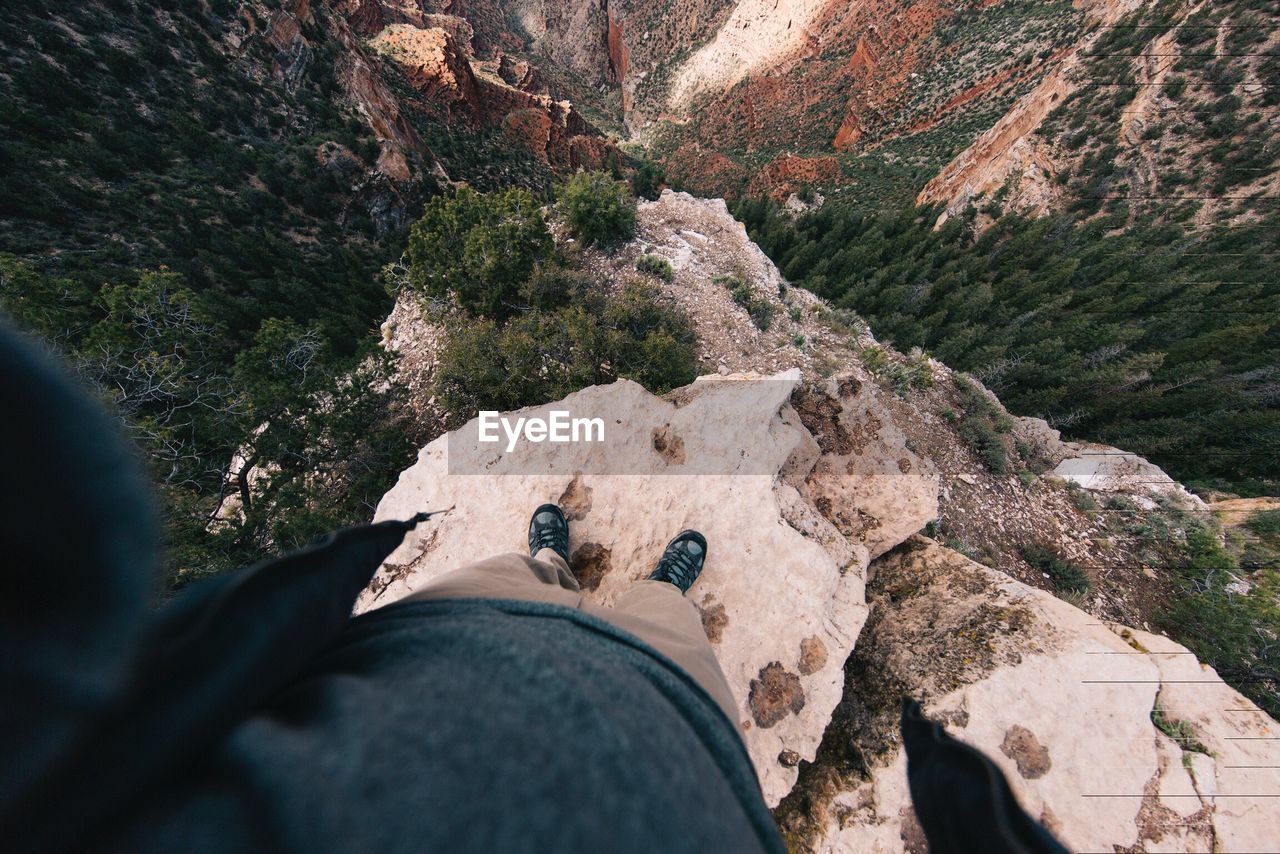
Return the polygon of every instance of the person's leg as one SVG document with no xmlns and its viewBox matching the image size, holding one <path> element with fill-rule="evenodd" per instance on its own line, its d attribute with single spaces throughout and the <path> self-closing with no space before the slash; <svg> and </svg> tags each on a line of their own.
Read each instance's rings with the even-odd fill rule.
<svg viewBox="0 0 1280 854">
<path fill-rule="evenodd" d="M 740 724 L 740 710 L 706 635 L 699 610 L 679 588 L 668 582 L 647 579 L 637 582 L 618 599 L 612 608 L 590 608 L 591 612 L 636 636 L 670 659 L 684 670 L 716 701 L 735 724 Z"/>
<path fill-rule="evenodd" d="M 427 583 L 401 601 L 449 598 L 497 598 L 530 599 L 540 601 L 567 602 L 576 608 L 579 598 L 578 585 L 567 565 L 560 556 L 545 548 L 535 558 L 512 552 L 495 556 L 451 571 Z"/>
<path fill-rule="evenodd" d="M 685 530 L 671 540 L 650 577 L 637 583 L 619 598 L 612 609 L 600 609 L 600 616 L 637 636 L 679 665 L 713 697 L 735 724 L 741 723 L 738 707 L 704 631 L 700 611 L 684 594 L 702 573 L 707 547 L 706 539 L 697 531 Z"/>
<path fill-rule="evenodd" d="M 548 504 L 536 509 L 530 522 L 529 541 L 531 556 L 510 553 L 483 560 L 445 574 L 411 594 L 402 601 L 451 598 L 505 598 L 552 602 L 577 608 L 581 605 L 579 586 L 568 564 L 568 522 L 558 507 Z"/>
</svg>

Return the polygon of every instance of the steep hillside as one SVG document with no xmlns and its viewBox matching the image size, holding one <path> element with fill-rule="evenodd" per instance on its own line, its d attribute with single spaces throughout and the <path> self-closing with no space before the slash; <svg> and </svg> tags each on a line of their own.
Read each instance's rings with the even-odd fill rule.
<svg viewBox="0 0 1280 854">
<path fill-rule="evenodd" d="M 691 189 L 714 195 L 767 192 L 781 197 L 804 186 L 845 187 L 854 196 L 887 191 L 906 202 L 925 180 L 990 124 L 1074 45 L 1096 12 L 1074 10 L 1069 3 L 1011 2 L 997 3 L 882 0 L 853 4 L 816 0 L 713 2 L 678 5 L 571 1 L 528 6 L 508 22 L 527 55 L 552 69 L 568 69 L 597 92 L 583 91 L 579 98 L 665 159 L 672 177 Z"/>
<path fill-rule="evenodd" d="M 251 335 L 263 317 L 290 316 L 304 322 L 322 321 L 334 339 L 349 347 L 382 309 L 383 299 L 373 275 L 397 240 L 407 206 L 435 187 L 418 150 L 411 170 L 403 150 L 385 150 L 353 104 L 342 102 L 338 45 L 324 34 L 334 20 L 321 8 L 295 2 L 293 12 L 224 2 L 207 7 L 119 2 L 76 4 L 41 10 L 41 4 L 8 4 L 0 15 L 6 63 L 0 74 L 0 207 L 0 252 L 16 254 L 45 268 L 98 284 L 138 268 L 168 265 L 208 298 L 239 335 Z"/>
<path fill-rule="evenodd" d="M 923 204 L 945 203 L 949 215 L 998 193 L 1006 210 L 1042 213 L 1051 207 L 1089 213 L 1125 211 L 1138 218 L 1160 208 L 1203 225 L 1252 219 L 1274 211 L 1278 151 L 1272 143 L 1278 119 L 1280 72 L 1275 53 L 1280 42 L 1272 5 L 1257 2 L 1187 3 L 1148 4 L 1099 28 L 1036 88 L 1021 98 L 1000 121 L 923 188 L 917 200 Z"/>
<path fill-rule="evenodd" d="M 680 5 L 587 0 L 558 0 L 540 3 L 422 3 L 424 11 L 452 11 L 471 22 L 477 54 L 493 62 L 516 57 L 604 126 L 663 160 L 674 183 L 707 195 L 786 195 L 810 188 L 857 206 L 945 202 L 953 212 L 998 192 L 1020 211 L 1059 209 L 1085 198 L 1265 194 L 1274 159 L 1264 130 L 1273 119 L 1275 9 L 1257 0 L 1208 4 L 1179 0 L 1099 0 L 1075 3 L 1022 0 L 875 0 L 853 4 L 821 0 L 714 0 Z"/>
<path fill-rule="evenodd" d="M 263 317 L 286 316 L 305 322 L 322 319 L 334 342 L 348 348 L 385 310 L 375 271 L 396 253 L 404 231 L 426 198 L 457 180 L 485 189 L 518 184 L 545 191 L 558 173 L 599 165 L 618 154 L 568 104 L 500 79 L 512 66 L 471 69 L 470 26 L 458 17 L 416 14 L 396 18 L 376 3 L 285 2 L 142 3 L 121 0 L 43 9 L 41 4 L 9 5 L 0 15 L 0 38 L 7 61 L 0 73 L 0 250 L 91 281 L 163 264 L 181 273 L 240 332 L 251 333 Z"/>
<path fill-rule="evenodd" d="M 1280 475 L 1280 416 L 1273 388 L 1280 357 L 1280 268 L 1274 248 L 1277 215 L 1207 226 L 1163 221 L 1151 212 L 1129 224 L 1127 211 L 1100 216 L 1053 214 L 1036 218 L 1000 214 L 994 204 L 936 227 L 938 208 L 867 214 L 827 207 L 797 219 L 758 203 L 737 208 L 752 232 L 792 280 L 863 316 L 880 337 L 902 348 L 922 347 L 952 367 L 972 372 L 997 391 L 1016 413 L 1045 419 L 1070 435 L 1128 447 L 1154 458 L 1179 477 L 1252 492 L 1274 490 Z M 980 232 L 975 221 L 985 215 L 988 225 Z"/>
</svg>

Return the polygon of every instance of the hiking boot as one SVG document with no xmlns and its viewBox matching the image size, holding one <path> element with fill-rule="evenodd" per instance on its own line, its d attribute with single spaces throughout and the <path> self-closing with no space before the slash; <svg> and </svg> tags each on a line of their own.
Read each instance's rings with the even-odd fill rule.
<svg viewBox="0 0 1280 854">
<path fill-rule="evenodd" d="M 682 592 L 686 593 L 698 577 L 704 565 L 707 548 L 706 538 L 695 530 L 684 530 L 671 540 L 649 579 L 668 582 L 679 588 Z"/>
<path fill-rule="evenodd" d="M 569 537 L 568 522 L 561 509 L 555 504 L 543 504 L 534 511 L 530 522 L 528 538 L 530 556 L 536 556 L 541 549 L 549 548 L 562 557 L 567 564 L 569 560 Z"/>
</svg>

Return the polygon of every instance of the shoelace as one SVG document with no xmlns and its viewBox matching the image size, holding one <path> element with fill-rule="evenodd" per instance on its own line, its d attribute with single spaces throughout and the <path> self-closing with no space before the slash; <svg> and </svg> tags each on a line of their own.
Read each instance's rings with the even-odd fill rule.
<svg viewBox="0 0 1280 854">
<path fill-rule="evenodd" d="M 683 548 L 668 550 L 661 563 L 661 571 L 683 590 L 687 590 L 691 586 L 697 575 L 697 559 Z"/>
<path fill-rule="evenodd" d="M 550 548 L 556 551 L 560 551 L 564 549 L 563 538 L 564 530 L 557 525 L 537 525 L 531 538 L 536 548 L 531 549 L 534 553 L 543 548 Z"/>
</svg>

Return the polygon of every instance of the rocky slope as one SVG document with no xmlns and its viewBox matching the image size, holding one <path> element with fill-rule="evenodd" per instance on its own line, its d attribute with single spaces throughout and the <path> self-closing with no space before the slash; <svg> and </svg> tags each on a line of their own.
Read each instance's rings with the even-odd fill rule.
<svg viewBox="0 0 1280 854">
<path fill-rule="evenodd" d="M 611 255 L 578 249 L 576 262 L 606 288 L 633 278 L 640 255 L 661 254 L 675 273 L 661 288 L 695 319 L 706 377 L 661 399 L 624 380 L 518 413 L 525 416 L 559 410 L 605 419 L 605 443 L 570 445 L 526 444 L 510 452 L 477 442 L 475 421 L 430 443 L 378 506 L 378 519 L 452 505 L 453 512 L 400 547 L 361 599 L 361 608 L 379 607 L 452 567 L 495 551 L 520 549 L 530 507 L 558 500 L 573 518 L 572 558 L 588 598 L 606 604 L 648 569 L 673 531 L 694 525 L 710 537 L 710 561 L 691 595 L 739 700 L 742 731 L 783 829 L 797 850 L 921 850 L 891 719 L 901 693 L 919 696 L 954 732 L 1000 761 L 1021 801 L 1073 847 L 1089 850 L 1253 850 L 1267 843 L 1276 819 L 1272 801 L 1236 797 L 1265 790 L 1267 772 L 1237 766 L 1270 764 L 1277 724 L 1175 643 L 1144 631 L 1154 604 L 1168 594 L 1170 579 L 1148 564 L 1148 541 L 1125 532 L 1132 521 L 1207 519 L 1205 507 L 1147 462 L 1110 448 L 1064 443 L 1040 421 L 1010 418 L 1001 439 L 1013 462 L 1003 475 L 991 472 L 954 418 L 976 418 L 978 394 L 1000 418 L 998 401 L 934 361 L 880 347 L 865 328 L 801 289 L 790 288 L 719 202 L 669 192 L 639 208 L 637 238 Z M 430 413 L 429 380 L 441 320 L 403 296 L 383 332 L 419 388 L 418 405 Z M 1088 593 L 1070 595 L 1024 555 L 1031 544 L 1051 547 L 1088 574 Z M 766 329 L 734 293 L 729 275 L 774 310 Z"/>
<path fill-rule="evenodd" d="M 876 564 L 868 590 L 872 613 L 847 668 L 846 695 L 815 762 L 780 813 L 783 828 L 821 851 L 923 850 L 906 788 L 905 757 L 894 736 L 899 693 L 928 697 L 925 704 L 956 736 L 983 749 L 1001 766 L 1024 807 L 1074 850 L 1179 851 L 1272 851 L 1276 815 L 1273 803 L 1255 795 L 1270 791 L 1278 725 L 1168 638 L 1103 622 L 1041 591 L 1034 590 L 918 536 Z"/>
<path fill-rule="evenodd" d="M 634 262 L 643 255 L 656 254 L 672 263 L 673 279 L 659 283 L 665 295 L 688 314 L 697 328 L 700 361 L 706 374 L 753 373 L 768 375 L 799 367 L 807 385 L 824 386 L 833 377 L 853 370 L 855 383 L 873 391 L 890 416 L 873 418 L 874 424 L 896 423 L 912 448 L 940 475 L 938 531 L 948 542 L 1022 580 L 1049 587 L 1043 573 L 1021 557 L 1019 547 L 1047 542 L 1084 567 L 1093 583 L 1087 602 L 1101 615 L 1141 626 L 1169 590 L 1167 577 L 1152 571 L 1149 536 L 1130 508 L 1131 498 L 1158 517 L 1207 516 L 1202 504 L 1145 461 L 1099 446 L 1062 442 L 1057 432 L 1035 419 L 1009 419 L 999 445 L 1009 454 L 1007 472 L 996 476 L 962 436 L 966 411 L 973 408 L 946 366 L 918 354 L 905 356 L 879 345 L 861 320 L 786 282 L 721 202 L 665 191 L 659 200 L 638 205 L 636 238 L 611 254 L 574 248 L 563 234 L 559 240 L 583 271 L 603 288 L 619 288 L 638 276 Z M 451 321 L 403 293 L 383 329 L 384 340 L 402 359 L 402 378 L 424 419 L 440 421 L 430 394 L 435 354 Z M 753 300 L 769 306 L 768 329 L 762 329 L 733 293 L 734 281 L 745 282 Z M 827 441 L 840 445 L 861 433 L 833 427 Z M 1090 507 L 1075 492 L 1080 487 L 1097 489 L 1100 499 Z M 807 418 L 822 419 L 822 404 L 798 408 Z M 1149 486 L 1160 500 L 1146 498 Z"/>
</svg>

